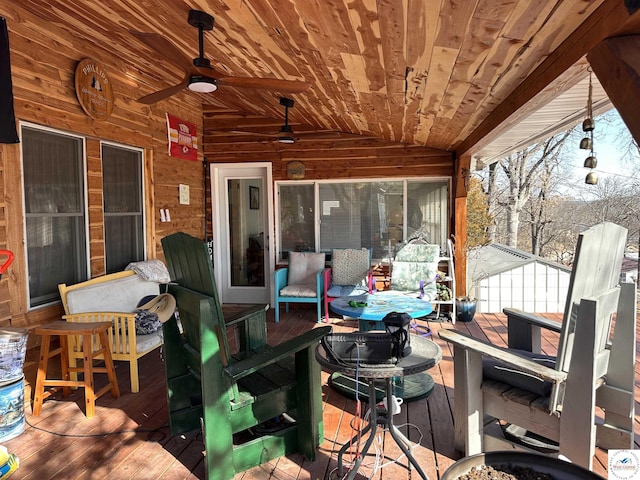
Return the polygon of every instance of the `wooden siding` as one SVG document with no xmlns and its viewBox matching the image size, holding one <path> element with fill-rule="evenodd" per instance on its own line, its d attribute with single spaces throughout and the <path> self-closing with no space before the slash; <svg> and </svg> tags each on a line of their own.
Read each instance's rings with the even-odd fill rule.
<svg viewBox="0 0 640 480">
<path fill-rule="evenodd" d="M 274 181 L 287 179 L 286 168 L 289 162 L 297 160 L 305 164 L 305 179 L 371 178 L 423 176 L 452 177 L 454 164 L 452 152 L 416 145 L 404 144 L 373 137 L 366 137 L 329 132 L 307 136 L 301 135 L 294 144 L 281 144 L 272 136 L 266 133 L 262 136 L 243 134 L 242 131 L 255 132 L 257 126 L 263 127 L 268 119 L 249 118 L 240 112 L 231 112 L 205 106 L 203 114 L 204 132 L 204 155 L 211 163 L 271 161 Z M 282 118 L 271 118 L 271 131 L 277 132 L 282 122 Z"/>
<path fill-rule="evenodd" d="M 160 238 L 179 229 L 195 235 L 201 234 L 203 227 L 203 186 L 201 162 L 190 162 L 168 157 L 165 111 L 196 124 L 199 135 L 202 131 L 201 106 L 197 98 L 187 97 L 179 101 L 168 101 L 151 107 L 142 105 L 134 100 L 139 94 L 138 87 L 128 73 L 129 67 L 119 56 L 113 55 L 109 43 L 87 41 L 67 29 L 53 24 L 22 9 L 14 2 L 2 2 L 3 13 L 8 22 L 15 112 L 17 120 L 77 135 L 86 138 L 86 166 L 87 204 L 90 262 L 90 276 L 105 274 L 101 140 L 143 149 L 147 250 L 149 259 L 161 256 Z M 0 282 L 0 326 L 30 327 L 59 317 L 62 311 L 59 305 L 28 311 L 27 285 L 20 144 L 0 146 L 0 247 L 14 251 L 16 259 Z M 112 116 L 106 121 L 93 120 L 84 113 L 76 97 L 74 81 L 75 65 L 85 57 L 96 59 L 105 65 L 116 95 Z M 191 206 L 178 204 L 178 187 L 180 183 L 191 185 Z M 170 208 L 172 222 L 162 224 L 156 211 L 160 208 Z"/>
<path fill-rule="evenodd" d="M 362 137 L 357 135 L 331 134 L 306 137 L 302 136 L 293 144 L 280 144 L 275 138 L 255 136 L 238 133 L 237 128 L 252 129 L 272 122 L 276 132 L 282 119 L 247 119 L 246 115 L 236 112 L 222 111 L 204 106 L 204 155 L 209 163 L 246 162 L 271 162 L 273 181 L 287 180 L 287 166 L 290 162 L 299 161 L 305 165 L 305 180 L 427 177 L 448 179 L 454 176 L 454 159 L 451 152 L 415 145 L 407 145 L 371 137 Z M 452 232 L 453 211 L 441 228 Z"/>
</svg>

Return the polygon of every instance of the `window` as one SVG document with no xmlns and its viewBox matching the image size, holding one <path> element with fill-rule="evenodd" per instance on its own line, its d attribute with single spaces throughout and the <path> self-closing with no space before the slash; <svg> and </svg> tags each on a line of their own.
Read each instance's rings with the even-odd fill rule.
<svg viewBox="0 0 640 480">
<path fill-rule="evenodd" d="M 306 185 L 281 185 L 279 190 L 280 200 L 280 211 L 279 211 L 281 252 L 286 257 L 289 251 L 315 251 L 314 214 L 315 216 L 314 199 L 314 184 L 308 184 Z"/>
<path fill-rule="evenodd" d="M 82 138 L 21 125 L 24 186 L 27 264 L 30 307 L 40 306 L 59 300 L 58 283 L 74 284 L 87 279 L 87 254 L 84 191 L 84 143 Z"/>
<path fill-rule="evenodd" d="M 140 150 L 111 145 L 102 144 L 102 168 L 104 211 L 104 222 L 106 274 L 123 270 L 130 262 L 144 260 L 144 226 L 142 205 L 143 201 L 142 176 L 142 155 Z"/>
<path fill-rule="evenodd" d="M 375 259 L 388 258 L 397 244 L 419 236 L 439 245 L 445 252 L 449 229 L 449 182 L 445 180 L 410 179 L 404 180 L 368 181 L 297 183 L 278 182 L 279 258 L 287 258 L 289 250 L 330 252 L 333 248 L 372 248 Z"/>
</svg>

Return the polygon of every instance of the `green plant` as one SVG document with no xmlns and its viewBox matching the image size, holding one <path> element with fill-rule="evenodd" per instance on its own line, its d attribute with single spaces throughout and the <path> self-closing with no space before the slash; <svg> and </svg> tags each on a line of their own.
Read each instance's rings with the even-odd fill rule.
<svg viewBox="0 0 640 480">
<path fill-rule="evenodd" d="M 448 301 L 452 299 L 453 295 L 451 289 L 447 286 L 441 283 L 437 283 L 437 300 L 442 301 Z"/>
</svg>

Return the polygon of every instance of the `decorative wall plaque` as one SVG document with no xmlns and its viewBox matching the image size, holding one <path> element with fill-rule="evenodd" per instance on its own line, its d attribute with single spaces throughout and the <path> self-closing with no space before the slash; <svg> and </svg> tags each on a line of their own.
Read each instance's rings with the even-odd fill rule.
<svg viewBox="0 0 640 480">
<path fill-rule="evenodd" d="M 304 179 L 305 175 L 305 166 L 302 162 L 298 161 L 292 161 L 287 164 L 287 177 L 290 179 Z"/>
<path fill-rule="evenodd" d="M 75 84 L 76 94 L 80 104 L 85 113 L 92 118 L 99 120 L 105 120 L 111 115 L 114 104 L 114 97 L 111 83 L 106 70 L 103 65 L 94 60 L 88 59 L 84 59 L 79 62 L 75 72 Z"/>
</svg>

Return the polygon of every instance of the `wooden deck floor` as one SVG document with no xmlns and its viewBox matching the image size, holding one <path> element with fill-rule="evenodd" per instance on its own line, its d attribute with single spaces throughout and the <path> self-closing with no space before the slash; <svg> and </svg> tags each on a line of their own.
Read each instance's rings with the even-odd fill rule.
<svg viewBox="0 0 640 480">
<path fill-rule="evenodd" d="M 202 436 L 198 432 L 172 437 L 168 429 L 165 377 L 161 351 L 157 350 L 140 361 L 140 394 L 130 394 L 127 364 L 115 362 L 122 394 L 117 400 L 107 394 L 98 400 L 94 419 L 85 419 L 81 389 L 67 399 L 49 399 L 44 403 L 42 416 L 34 418 L 29 408 L 25 413 L 27 425 L 23 434 L 2 444 L 20 458 L 20 467 L 12 478 L 41 480 L 52 479 L 204 479 Z M 479 315 L 470 323 L 423 322 L 433 330 L 433 338 L 443 349 L 442 363 L 429 371 L 435 381 L 435 388 L 429 398 L 405 404 L 395 421 L 412 442 L 417 442 L 413 453 L 430 480 L 439 479 L 445 470 L 462 455 L 453 449 L 453 431 L 452 408 L 454 400 L 452 352 L 448 345 L 439 339 L 437 333 L 440 328 L 454 328 L 503 346 L 506 340 L 506 328 L 504 315 Z M 314 462 L 308 462 L 298 455 L 283 457 L 238 475 L 235 479 L 336 479 L 337 451 L 353 434 L 351 425 L 356 409 L 356 401 L 344 397 L 327 386 L 328 373 L 323 371 L 323 411 L 325 439 Z M 273 322 L 273 312 L 269 311 L 268 322 L 270 343 L 277 343 L 316 326 L 314 310 L 302 306 L 282 315 L 279 325 Z M 418 477 L 409 473 L 406 459 L 402 458 L 396 463 L 401 452 L 389 438 L 381 438 L 377 463 L 385 466 L 372 474 L 375 479 L 413 479 Z M 607 452 L 597 451 L 594 470 L 606 478 Z M 352 331 L 356 322 L 333 318 L 334 331 Z M 377 460 L 372 456 L 365 459 L 366 466 L 356 478 L 370 478 Z M 554 354 L 554 338 L 549 338 L 544 342 L 545 353 Z M 636 396 L 636 412 L 640 412 L 638 408 L 639 390 Z"/>
</svg>

